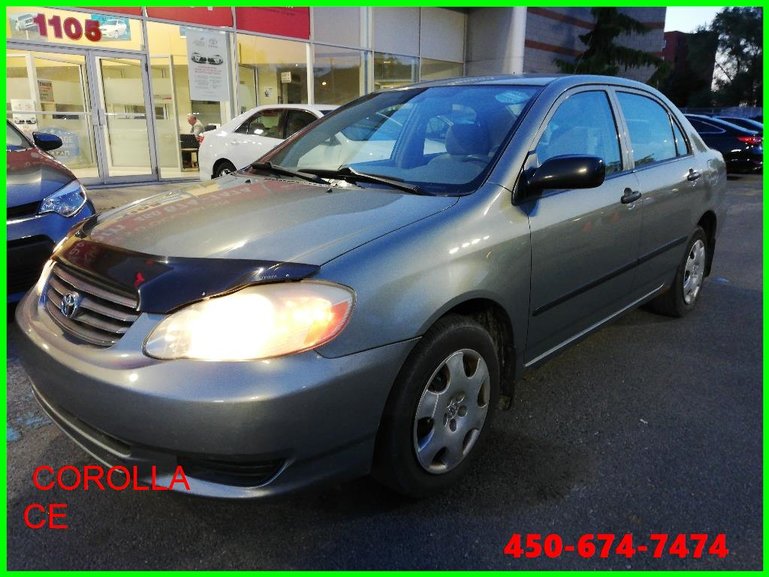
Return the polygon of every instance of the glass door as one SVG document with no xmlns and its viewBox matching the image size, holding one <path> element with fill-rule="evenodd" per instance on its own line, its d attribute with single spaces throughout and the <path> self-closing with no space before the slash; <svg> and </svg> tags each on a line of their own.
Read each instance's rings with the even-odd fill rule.
<svg viewBox="0 0 769 577">
<path fill-rule="evenodd" d="M 67 166 L 79 178 L 87 182 L 100 182 L 94 138 L 92 109 L 88 89 L 88 79 L 85 54 L 66 52 L 31 52 L 8 49 L 6 64 L 6 90 L 7 118 L 29 136 L 36 131 L 52 133 L 62 138 L 63 145 L 50 153 Z"/>
<path fill-rule="evenodd" d="M 153 116 L 148 89 L 149 83 L 145 56 L 117 56 L 96 54 L 89 57 L 97 80 L 92 86 L 96 111 L 96 140 L 101 152 L 99 162 L 103 182 L 125 182 L 157 179 L 157 159 L 155 145 Z"/>
</svg>

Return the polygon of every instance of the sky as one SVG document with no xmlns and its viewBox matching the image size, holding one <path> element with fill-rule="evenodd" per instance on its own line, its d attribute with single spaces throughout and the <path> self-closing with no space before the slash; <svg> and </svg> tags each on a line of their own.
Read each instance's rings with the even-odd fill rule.
<svg viewBox="0 0 769 577">
<path fill-rule="evenodd" d="M 665 31 L 669 31 L 692 32 L 701 25 L 709 25 L 717 13 L 723 9 L 723 7 L 668 7 L 666 13 Z"/>
</svg>

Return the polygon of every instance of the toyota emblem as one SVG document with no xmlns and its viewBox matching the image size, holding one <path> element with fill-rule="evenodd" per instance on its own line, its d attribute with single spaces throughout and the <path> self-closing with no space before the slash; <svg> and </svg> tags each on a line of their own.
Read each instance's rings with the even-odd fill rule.
<svg viewBox="0 0 769 577">
<path fill-rule="evenodd" d="M 73 319 L 79 310 L 83 297 L 78 292 L 72 292 L 63 296 L 59 306 L 60 311 L 65 317 Z"/>
</svg>

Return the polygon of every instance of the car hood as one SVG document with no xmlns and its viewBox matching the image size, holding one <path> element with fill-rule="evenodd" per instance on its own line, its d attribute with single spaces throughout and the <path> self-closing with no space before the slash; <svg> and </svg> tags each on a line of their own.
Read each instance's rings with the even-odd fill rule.
<svg viewBox="0 0 769 577">
<path fill-rule="evenodd" d="M 76 179 L 72 172 L 59 162 L 44 153 L 35 149 L 26 149 L 24 150 L 7 152 L 7 207 L 14 207 L 39 201 Z"/>
<path fill-rule="evenodd" d="M 86 233 L 93 241 L 141 253 L 171 257 L 264 260 L 320 265 L 371 240 L 448 208 L 457 202 L 457 198 L 412 195 L 389 189 L 360 188 L 355 186 L 333 187 L 288 180 L 231 175 L 207 183 L 152 197 L 101 215 Z"/>
</svg>

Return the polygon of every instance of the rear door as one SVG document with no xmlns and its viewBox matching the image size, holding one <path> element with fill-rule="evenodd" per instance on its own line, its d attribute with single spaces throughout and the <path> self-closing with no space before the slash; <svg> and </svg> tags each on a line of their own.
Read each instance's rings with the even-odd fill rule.
<svg viewBox="0 0 769 577">
<path fill-rule="evenodd" d="M 580 154 L 595 155 L 604 159 L 607 171 L 605 182 L 597 189 L 547 190 L 538 197 L 525 201 L 521 207 L 529 214 L 532 248 L 532 267 L 529 329 L 526 364 L 533 364 L 547 356 L 627 305 L 632 291 L 641 230 L 641 207 L 635 202 L 628 202 L 636 191 L 637 181 L 621 151 L 618 127 L 608 91 L 591 88 L 572 91 L 558 101 L 541 128 L 534 151 L 538 165 L 554 156 Z"/>
<path fill-rule="evenodd" d="M 646 93 L 622 89 L 617 89 L 616 97 L 625 120 L 637 184 L 643 209 L 643 219 L 640 241 L 637 292 L 642 293 L 672 281 L 696 219 L 692 208 L 701 205 L 707 167 L 700 165 L 674 116 L 664 104 Z"/>
</svg>

